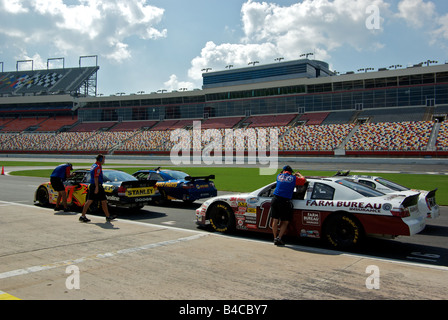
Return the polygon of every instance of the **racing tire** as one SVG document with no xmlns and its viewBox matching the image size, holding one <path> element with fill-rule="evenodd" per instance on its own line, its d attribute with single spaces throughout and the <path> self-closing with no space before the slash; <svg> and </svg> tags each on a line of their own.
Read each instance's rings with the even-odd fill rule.
<svg viewBox="0 0 448 320">
<path fill-rule="evenodd" d="M 167 204 L 169 200 L 168 199 L 165 190 L 159 188 L 159 192 L 161 196 L 156 200 L 151 201 L 156 205 L 159 206 L 163 206 Z"/>
<path fill-rule="evenodd" d="M 218 232 L 229 233 L 235 231 L 236 226 L 235 225 L 235 218 L 234 214 L 232 210 L 228 205 L 221 203 L 216 203 L 211 209 L 209 215 L 209 220 L 211 225 L 214 230 Z"/>
<path fill-rule="evenodd" d="M 356 218 L 351 215 L 347 214 L 332 214 L 325 220 L 323 228 L 323 233 L 324 238 L 328 245 L 334 248 L 339 250 L 343 250 L 352 249 L 358 246 L 361 242 L 364 236 L 364 232 L 362 227 Z"/>
<path fill-rule="evenodd" d="M 49 195 L 48 190 L 44 187 L 39 187 L 36 194 L 36 199 L 40 206 L 48 206 L 49 204 Z"/>
</svg>

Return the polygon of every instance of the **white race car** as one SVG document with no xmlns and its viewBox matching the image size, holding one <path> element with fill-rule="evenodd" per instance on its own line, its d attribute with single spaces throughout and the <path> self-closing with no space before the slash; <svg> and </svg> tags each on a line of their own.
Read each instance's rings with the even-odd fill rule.
<svg viewBox="0 0 448 320">
<path fill-rule="evenodd" d="M 336 175 L 348 180 L 363 184 L 387 194 L 392 193 L 398 193 L 411 195 L 416 193 L 416 192 L 420 193 L 418 204 L 420 212 L 426 213 L 426 217 L 429 219 L 433 219 L 439 217 L 440 214 L 439 207 L 436 202 L 435 196 L 437 188 L 431 191 L 423 190 L 411 189 L 407 187 L 403 186 L 379 176 L 355 175 L 349 175 L 349 171 L 344 173 L 338 172 Z"/>
<path fill-rule="evenodd" d="M 419 192 L 411 195 L 391 194 L 386 194 L 360 184 L 337 177 L 326 178 L 308 178 L 305 186 L 296 190 L 292 201 L 293 207 L 293 220 L 288 224 L 287 235 L 324 239 L 332 246 L 336 248 L 347 248 L 357 245 L 366 236 L 380 236 L 395 237 L 400 235 L 411 236 L 423 230 L 426 224 L 425 214 L 419 211 L 418 206 Z M 246 230 L 260 232 L 272 232 L 269 212 L 276 182 L 249 193 L 243 194 L 233 194 L 215 197 L 206 201 L 196 211 L 197 224 L 201 226 L 210 225 L 218 232 L 228 232 L 236 230 Z"/>
</svg>

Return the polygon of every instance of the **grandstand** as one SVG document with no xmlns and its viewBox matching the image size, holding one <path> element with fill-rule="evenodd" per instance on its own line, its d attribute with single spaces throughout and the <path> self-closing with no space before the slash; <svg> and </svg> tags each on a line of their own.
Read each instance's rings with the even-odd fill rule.
<svg viewBox="0 0 448 320">
<path fill-rule="evenodd" d="M 294 156 L 320 155 L 327 156 L 423 156 L 448 157 L 448 64 L 429 66 L 418 65 L 406 68 L 365 73 L 336 75 L 328 69 L 328 64 L 314 60 L 303 59 L 294 61 L 204 74 L 204 87 L 200 90 L 107 97 L 88 94 L 99 67 L 91 67 L 0 73 L 0 153 L 61 153 L 168 154 L 175 143 L 170 141 L 171 131 L 177 129 L 193 130 L 193 123 L 199 121 L 203 135 L 210 129 L 218 130 L 223 136 L 226 129 L 242 129 L 256 135 L 260 129 L 277 129 L 279 134 L 279 154 Z M 235 140 L 234 150 L 241 147 Z"/>
</svg>

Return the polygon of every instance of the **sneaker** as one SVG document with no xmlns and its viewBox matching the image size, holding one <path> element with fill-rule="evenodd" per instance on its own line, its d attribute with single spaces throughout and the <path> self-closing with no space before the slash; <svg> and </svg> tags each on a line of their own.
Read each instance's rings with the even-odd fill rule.
<svg viewBox="0 0 448 320">
<path fill-rule="evenodd" d="M 117 218 L 117 216 L 115 215 L 111 215 L 108 217 L 106 217 L 106 221 L 109 222 Z"/>
<path fill-rule="evenodd" d="M 66 212 L 70 212 L 71 211 L 70 208 L 66 207 L 68 208 L 64 208 L 63 211 Z"/>
<path fill-rule="evenodd" d="M 285 244 L 281 239 L 277 237 L 277 238 L 274 239 L 274 244 L 278 246 L 284 246 Z"/>
<path fill-rule="evenodd" d="M 91 221 L 91 220 L 84 216 L 81 216 L 79 219 L 80 222 L 85 222 L 86 223 Z"/>
<path fill-rule="evenodd" d="M 60 211 L 61 210 L 59 206 L 55 206 L 57 207 L 54 207 L 54 211 Z"/>
</svg>

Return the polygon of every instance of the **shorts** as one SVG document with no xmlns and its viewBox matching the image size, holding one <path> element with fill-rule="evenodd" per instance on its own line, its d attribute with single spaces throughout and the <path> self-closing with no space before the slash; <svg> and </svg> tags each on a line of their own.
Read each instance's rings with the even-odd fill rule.
<svg viewBox="0 0 448 320">
<path fill-rule="evenodd" d="M 65 191 L 65 187 L 61 178 L 57 177 L 50 177 L 50 182 L 52 186 L 55 191 Z"/>
<path fill-rule="evenodd" d="M 293 209 L 291 201 L 289 199 L 277 196 L 274 195 L 274 196 L 271 202 L 271 207 L 270 214 L 271 218 L 276 219 L 278 219 L 282 221 L 291 221 L 292 219 L 293 213 Z"/>
<path fill-rule="evenodd" d="M 106 195 L 104 189 L 102 185 L 99 185 L 98 192 L 99 193 L 95 194 L 95 184 L 90 184 L 89 187 L 87 196 L 87 200 L 100 201 L 102 201 L 107 200 Z"/>
</svg>

